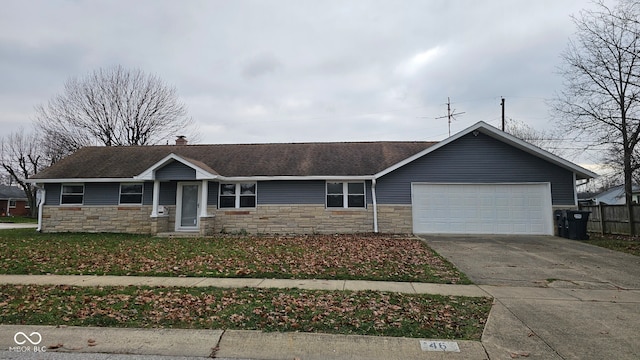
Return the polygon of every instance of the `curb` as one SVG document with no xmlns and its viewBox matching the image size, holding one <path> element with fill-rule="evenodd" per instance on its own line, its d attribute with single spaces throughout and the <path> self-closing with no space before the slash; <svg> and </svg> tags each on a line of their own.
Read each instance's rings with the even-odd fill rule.
<svg viewBox="0 0 640 360">
<path fill-rule="evenodd" d="M 178 356 L 210 358 L 263 359 L 300 359 L 309 360 L 340 359 L 349 360 L 404 359 L 409 360 L 440 359 L 444 358 L 478 360 L 488 358 L 482 344 L 476 341 L 450 340 L 434 340 L 411 338 L 303 333 L 265 333 L 260 331 L 164 329 L 73 327 L 9 325 L 0 325 L 0 351 L 16 352 L 16 346 L 21 346 L 24 353 L 35 353 L 34 347 L 39 347 L 37 352 L 73 354 L 103 353 L 116 354 Z M 434 341 L 442 347 L 455 344 L 460 351 L 434 351 L 428 347 L 428 341 Z M 25 344 L 16 345 L 16 338 Z M 38 344 L 32 345 L 31 339 Z"/>
</svg>

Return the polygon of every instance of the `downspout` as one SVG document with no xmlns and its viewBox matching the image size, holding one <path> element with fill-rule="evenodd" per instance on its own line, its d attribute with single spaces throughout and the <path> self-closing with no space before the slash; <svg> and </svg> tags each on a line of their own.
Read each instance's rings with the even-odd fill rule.
<svg viewBox="0 0 640 360">
<path fill-rule="evenodd" d="M 11 209 L 10 205 L 11 199 L 10 196 L 7 201 L 7 207 L 6 216 L 9 217 L 11 216 L 11 212 L 10 207 Z"/>
<path fill-rule="evenodd" d="M 574 206 L 579 207 L 577 189 L 577 179 L 575 171 L 573 174 L 573 179 L 574 187 L 573 185 L 574 195 Z"/>
<path fill-rule="evenodd" d="M 373 209 L 373 213 L 374 219 L 373 217 L 374 225 L 374 233 L 378 233 L 379 232 L 378 225 L 378 215 L 377 206 L 376 185 L 376 180 L 374 177 L 372 180 L 372 185 L 371 189 L 372 193 Z"/>
<path fill-rule="evenodd" d="M 43 206 L 45 202 L 46 195 L 46 191 L 44 187 L 41 188 L 36 185 L 38 188 L 37 194 L 40 194 L 40 198 L 38 202 L 38 226 L 36 230 L 37 232 L 41 232 L 42 230 L 43 207 Z"/>
</svg>

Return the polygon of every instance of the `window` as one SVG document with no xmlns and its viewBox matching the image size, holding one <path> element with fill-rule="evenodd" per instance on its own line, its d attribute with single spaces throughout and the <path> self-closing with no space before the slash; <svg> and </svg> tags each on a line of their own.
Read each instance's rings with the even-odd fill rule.
<svg viewBox="0 0 640 360">
<path fill-rule="evenodd" d="M 224 183 L 220 185 L 219 208 L 252 208 L 256 206 L 256 183 Z"/>
<path fill-rule="evenodd" d="M 122 183 L 124 184 L 120 184 L 120 197 L 119 204 L 142 204 L 143 194 L 143 184 L 126 184 Z"/>
<path fill-rule="evenodd" d="M 84 192 L 84 185 L 62 185 L 61 204 L 83 204 Z"/>
<path fill-rule="evenodd" d="M 15 199 L 11 199 L 10 201 L 9 199 L 9 208 L 16 208 L 16 205 L 17 203 Z"/>
<path fill-rule="evenodd" d="M 365 186 L 364 182 L 327 182 L 326 190 L 327 194 L 326 203 L 328 208 L 364 208 L 366 203 L 365 200 Z"/>
</svg>

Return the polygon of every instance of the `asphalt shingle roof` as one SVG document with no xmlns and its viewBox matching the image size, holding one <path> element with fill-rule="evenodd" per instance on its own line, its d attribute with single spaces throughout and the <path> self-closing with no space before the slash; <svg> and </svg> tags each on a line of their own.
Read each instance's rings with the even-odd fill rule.
<svg viewBox="0 0 640 360">
<path fill-rule="evenodd" d="M 85 147 L 32 177 L 34 179 L 112 178 L 131 178 L 141 173 L 172 153 L 196 164 L 200 163 L 219 174 L 227 177 L 242 176 L 348 176 L 371 175 L 381 171 L 437 143 L 435 142 L 344 142 L 336 143 L 247 144 L 135 146 L 115 147 Z"/>
<path fill-rule="evenodd" d="M 0 185 L 0 199 L 26 199 L 26 195 L 24 191 L 20 188 L 15 186 Z"/>
</svg>

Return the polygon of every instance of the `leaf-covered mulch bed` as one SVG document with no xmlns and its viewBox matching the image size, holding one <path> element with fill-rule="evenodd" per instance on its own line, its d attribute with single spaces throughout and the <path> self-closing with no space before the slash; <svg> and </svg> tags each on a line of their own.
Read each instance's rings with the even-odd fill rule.
<svg viewBox="0 0 640 360">
<path fill-rule="evenodd" d="M 590 239 L 584 242 L 594 245 L 607 248 L 609 249 L 623 252 L 638 256 L 640 256 L 640 237 L 636 236 L 632 237 L 627 235 L 619 235 L 607 234 L 605 235 L 590 233 Z"/>
<path fill-rule="evenodd" d="M 0 273 L 11 274 L 72 274 L 229 277 L 351 279 L 394 281 L 405 281 L 466 284 L 471 282 L 451 264 L 438 255 L 419 239 L 403 236 L 381 235 L 311 235 L 289 236 L 256 236 L 222 235 L 210 238 L 171 239 L 137 235 L 119 234 L 39 234 L 32 229 L 0 230 Z"/>
<path fill-rule="evenodd" d="M 295 289 L 232 289 L 210 288 L 87 287 L 26 285 L 0 285 L 0 324 L 24 324 L 164 328 L 240 329 L 249 330 L 318 332 L 327 333 L 479 340 L 491 306 L 491 298 L 482 298 L 407 294 L 364 291 L 315 291 Z"/>
</svg>

